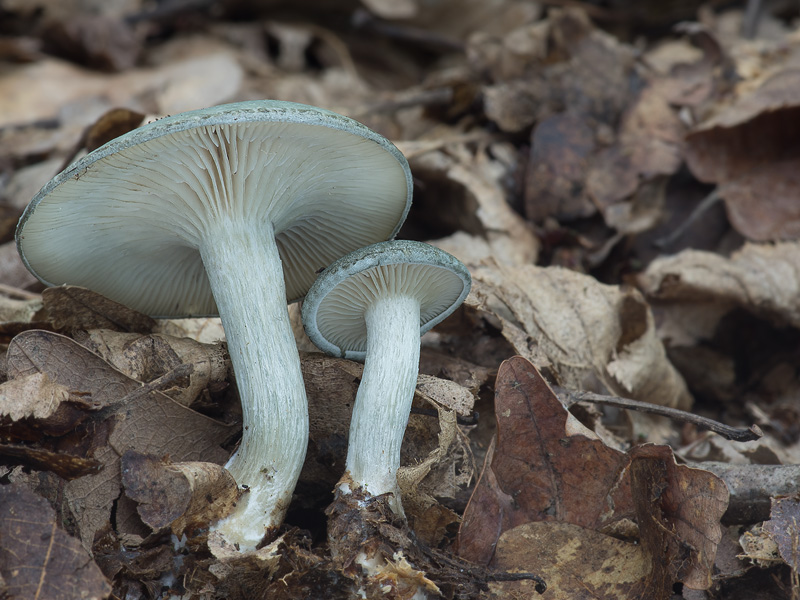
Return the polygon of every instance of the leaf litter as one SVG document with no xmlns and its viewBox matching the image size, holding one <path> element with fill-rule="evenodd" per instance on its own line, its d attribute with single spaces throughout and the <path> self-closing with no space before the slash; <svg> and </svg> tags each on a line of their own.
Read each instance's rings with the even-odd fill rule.
<svg viewBox="0 0 800 600">
<path fill-rule="evenodd" d="M 93 2 L 4 4 L 0 117 L 0 418 L 2 594 L 12 597 L 62 598 L 352 598 L 360 582 L 368 597 L 511 598 L 534 595 L 546 580 L 549 598 L 790 598 L 799 594 L 795 484 L 800 460 L 796 187 L 797 11 L 763 9 L 757 19 L 740 7 L 676 7 L 664 12 L 618 5 L 563 8 L 509 0 L 429 3 L 370 0 L 361 7 L 310 0 L 283 10 L 255 3 Z M 400 482 L 409 522 L 399 524 L 377 503 L 363 544 L 377 544 L 387 561 L 376 581 L 337 561 L 324 538 L 326 514 L 343 467 L 352 408 L 362 366 L 321 356 L 296 326 L 312 421 L 307 458 L 284 531 L 254 553 L 229 553 L 207 537 L 208 526 L 236 501 L 237 490 L 222 466 L 236 446 L 241 414 L 219 320 L 156 321 L 78 287 L 42 289 L 21 265 L 13 241 L 13 226 L 31 196 L 68 162 L 146 120 L 211 104 L 265 97 L 311 103 L 351 115 L 396 142 L 408 157 L 415 177 L 414 207 L 398 237 L 428 241 L 454 254 L 469 266 L 475 283 L 466 305 L 423 338 L 420 375 L 403 449 Z M 592 401 L 601 397 L 639 400 L 716 419 L 742 431 L 756 423 L 765 433 L 757 442 L 732 442 L 692 421 L 671 421 Z M 24 525 L 14 519 L 23 504 L 37 512 Z"/>
</svg>

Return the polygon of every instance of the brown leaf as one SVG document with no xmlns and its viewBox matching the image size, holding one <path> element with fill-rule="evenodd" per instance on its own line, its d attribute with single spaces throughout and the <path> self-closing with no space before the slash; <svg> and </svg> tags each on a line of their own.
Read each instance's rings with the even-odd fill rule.
<svg viewBox="0 0 800 600">
<path fill-rule="evenodd" d="M 498 432 L 494 453 L 488 455 L 483 472 L 465 512 L 458 539 L 459 554 L 470 561 L 487 564 L 493 555 L 495 543 L 502 532 L 531 521 L 563 521 L 596 530 L 633 516 L 628 479 L 622 477 L 628 464 L 628 455 L 604 445 L 601 441 L 580 435 L 565 435 L 568 413 L 536 369 L 523 357 L 514 357 L 504 362 L 498 372 L 495 403 Z"/>
<path fill-rule="evenodd" d="M 757 315 L 785 322 L 795 327 L 800 326 L 800 307 L 797 302 L 800 292 L 800 243 L 785 242 L 777 244 L 746 244 L 728 258 L 715 253 L 689 250 L 653 261 L 645 272 L 639 278 L 639 283 L 647 296 L 666 303 L 677 312 L 683 307 L 692 307 L 699 313 L 691 329 L 699 337 L 708 336 L 719 319 L 733 307 L 737 306 Z M 675 314 L 677 321 L 685 319 L 685 315 Z M 681 333 L 677 332 L 669 337 L 679 337 Z"/>
<path fill-rule="evenodd" d="M 712 571 L 717 546 L 722 536 L 720 521 L 727 508 L 729 495 L 725 482 L 707 471 L 677 465 L 669 447 L 647 444 L 630 450 L 631 461 L 630 472 L 631 484 L 642 546 L 650 558 L 654 567 L 649 577 L 649 588 L 670 591 L 674 581 L 681 581 L 690 589 L 708 589 L 712 582 Z"/>
<path fill-rule="evenodd" d="M 764 530 L 768 532 L 777 545 L 781 558 L 795 571 L 800 570 L 800 494 L 796 493 L 788 496 L 774 497 L 770 500 L 772 505 L 770 516 L 770 520 L 764 523 Z"/>
<path fill-rule="evenodd" d="M 45 289 L 42 295 L 44 306 L 54 327 L 59 330 L 68 331 L 96 329 L 107 329 L 126 332 L 149 333 L 155 328 L 155 320 L 90 290 L 76 286 L 60 286 Z"/>
<path fill-rule="evenodd" d="M 594 131 L 584 116 L 574 113 L 564 113 L 551 116 L 540 121 L 533 130 L 531 136 L 531 151 L 525 177 L 525 215 L 534 222 L 541 222 L 547 217 L 567 220 L 591 216 L 597 209 L 585 192 L 587 174 L 596 146 Z"/>
<path fill-rule="evenodd" d="M 143 382 L 150 382 L 185 365 L 192 367 L 188 376 L 178 378 L 167 387 L 160 389 L 169 397 L 186 406 L 190 406 L 204 390 L 219 391 L 226 388 L 230 369 L 230 363 L 225 345 L 219 344 L 203 344 L 187 337 L 176 337 L 160 334 L 126 333 L 103 329 L 89 331 L 84 334 L 76 334 L 75 339 L 132 379 Z"/>
<path fill-rule="evenodd" d="M 52 381 L 44 373 L 34 373 L 27 376 L 10 380 L 0 385 L 0 416 L 12 421 L 17 421 L 25 418 L 46 419 L 54 414 L 62 402 L 66 402 L 70 397 L 69 389 Z"/>
<path fill-rule="evenodd" d="M 800 159 L 792 158 L 784 160 L 777 160 L 759 164 L 722 183 L 719 193 L 724 200 L 730 222 L 735 229 L 750 240 L 758 241 L 793 240 L 800 238 L 800 203 L 796 202 L 800 194 Z"/>
<path fill-rule="evenodd" d="M 46 500 L 15 484 L 0 486 L 0 572 L 4 580 L 6 593 L 15 598 L 37 598 L 51 600 L 71 600 L 75 598 L 104 600 L 112 589 L 96 565 L 77 540 L 73 538 L 57 527 L 54 512 Z"/>
<path fill-rule="evenodd" d="M 720 185 L 720 195 L 725 200 L 732 225 L 746 238 L 757 241 L 796 239 L 800 234 L 800 215 L 796 201 L 798 185 L 797 172 L 796 140 L 799 134 L 796 116 L 799 110 L 800 69 L 788 68 L 771 75 L 756 90 L 737 99 L 731 106 L 697 128 L 687 136 L 686 160 L 689 167 L 699 180 Z"/>
<path fill-rule="evenodd" d="M 49 471 L 68 481 L 88 475 L 97 473 L 101 467 L 99 461 L 92 459 L 20 444 L 5 444 L 0 444 L 0 463 L 12 465 L 22 465 L 40 471 Z"/>
<path fill-rule="evenodd" d="M 476 264 L 490 256 L 504 264 L 528 264 L 535 261 L 539 247 L 538 240 L 528 225 L 508 204 L 501 176 L 503 166 L 501 162 L 493 159 L 485 152 L 464 151 L 456 158 L 441 150 L 424 154 L 411 161 L 415 176 L 423 180 L 425 190 L 415 196 L 415 206 L 409 216 L 410 221 L 418 220 L 428 228 L 433 221 L 438 223 L 438 229 L 425 235 L 429 238 L 438 236 L 441 229 L 456 231 L 451 235 L 429 242 L 451 253 L 467 264 Z"/>
<path fill-rule="evenodd" d="M 667 600 L 671 595 L 671 590 L 661 594 L 646 586 L 645 580 L 652 568 L 640 545 L 620 540 L 589 529 L 567 523 L 535 522 L 520 525 L 505 532 L 500 536 L 492 566 L 499 570 L 534 573 L 544 578 L 548 586 L 546 598 L 554 600 L 637 600 L 644 598 L 651 600 Z M 534 581 L 492 583 L 490 588 L 504 598 L 534 598 Z"/>
<path fill-rule="evenodd" d="M 513 357 L 501 365 L 497 378 L 495 404 L 497 423 L 496 446 L 487 456 L 483 472 L 467 507 L 458 536 L 458 551 L 460 556 L 485 565 L 492 560 L 501 534 L 525 523 L 537 521 L 559 521 L 606 533 L 631 536 L 630 522 L 635 518 L 639 525 L 641 541 L 652 566 L 645 581 L 645 588 L 654 590 L 654 598 L 668 598 L 673 583 L 678 580 L 693 589 L 704 589 L 710 585 L 716 547 L 721 537 L 720 520 L 727 506 L 728 493 L 723 480 L 708 472 L 677 465 L 669 447 L 650 445 L 634 448 L 629 455 L 606 446 L 601 440 L 587 437 L 569 423 L 575 420 L 561 404 L 534 366 L 522 357 Z"/>
<path fill-rule="evenodd" d="M 176 461 L 195 461 L 223 462 L 229 455 L 219 446 L 235 433 L 235 427 L 223 424 L 184 407 L 157 391 L 150 390 L 116 370 L 99 357 L 69 338 L 49 332 L 29 331 L 14 339 L 8 350 L 9 377 L 15 377 L 38 372 L 46 373 L 50 379 L 75 391 L 91 395 L 92 401 L 103 408 L 92 416 L 93 435 L 86 434 L 93 447 L 94 457 L 102 466 L 102 472 L 69 482 L 65 487 L 66 502 L 74 513 L 84 546 L 90 547 L 96 531 L 108 523 L 114 501 L 121 492 L 119 457 L 130 449 L 143 453 L 161 455 L 168 454 Z"/>
<path fill-rule="evenodd" d="M 188 528 L 204 527 L 228 513 L 240 495 L 235 481 L 228 471 L 215 463 L 193 462 L 172 463 L 169 459 L 157 459 L 128 449 L 121 459 L 122 482 L 126 495 L 138 503 L 137 510 L 143 522 L 155 531 L 170 526 L 173 534 L 180 538 Z"/>
<path fill-rule="evenodd" d="M 559 384 L 571 388 L 612 394 L 685 409 L 692 401 L 684 381 L 668 360 L 663 343 L 657 338 L 652 313 L 639 292 L 630 288 L 604 285 L 591 277 L 561 268 L 551 267 L 486 265 L 472 270 L 473 288 L 464 305 L 491 317 L 516 352 L 552 374 Z"/>
</svg>

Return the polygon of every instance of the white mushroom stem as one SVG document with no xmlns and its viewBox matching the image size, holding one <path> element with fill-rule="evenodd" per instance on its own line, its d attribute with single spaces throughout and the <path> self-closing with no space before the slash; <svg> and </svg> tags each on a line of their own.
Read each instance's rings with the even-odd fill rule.
<svg viewBox="0 0 800 600">
<path fill-rule="evenodd" d="M 356 398 L 350 427 L 345 482 L 348 474 L 356 487 L 361 487 L 371 496 L 390 493 L 387 499 L 395 514 L 404 515 L 396 476 L 400 465 L 400 451 L 409 416 L 418 374 L 420 350 L 420 301 L 412 296 L 386 295 L 375 300 L 366 311 L 367 345 L 364 370 Z"/>
<path fill-rule="evenodd" d="M 228 542 L 238 544 L 240 550 L 254 549 L 268 532 L 281 524 L 304 461 L 308 434 L 308 411 L 298 352 L 288 316 L 283 270 L 272 228 L 259 223 L 238 222 L 231 220 L 217 225 L 206 236 L 200 248 L 201 255 L 225 331 L 243 411 L 243 436 L 238 450 L 226 466 L 242 489 L 246 490 L 233 513 L 213 526 Z"/>
</svg>

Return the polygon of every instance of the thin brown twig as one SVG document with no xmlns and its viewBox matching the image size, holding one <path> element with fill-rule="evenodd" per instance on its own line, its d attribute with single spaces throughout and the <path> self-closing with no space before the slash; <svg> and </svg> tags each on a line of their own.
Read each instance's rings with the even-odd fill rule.
<svg viewBox="0 0 800 600">
<path fill-rule="evenodd" d="M 562 403 L 568 406 L 582 401 L 628 409 L 666 417 L 679 421 L 691 423 L 714 432 L 729 440 L 744 442 L 757 440 L 763 436 L 761 429 L 755 424 L 746 429 L 732 427 L 708 418 L 678 409 L 620 397 L 610 396 L 583 391 L 574 391 L 555 386 L 554 390 Z"/>
</svg>

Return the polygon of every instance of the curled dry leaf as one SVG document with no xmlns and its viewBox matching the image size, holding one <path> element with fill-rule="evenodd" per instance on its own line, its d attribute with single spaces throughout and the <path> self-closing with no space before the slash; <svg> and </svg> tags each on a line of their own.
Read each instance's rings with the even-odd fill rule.
<svg viewBox="0 0 800 600">
<path fill-rule="evenodd" d="M 794 571 L 800 570 L 800 494 L 795 493 L 791 495 L 771 498 L 772 506 L 770 516 L 770 520 L 764 523 L 763 528 L 772 538 L 775 542 L 781 557 Z"/>
<path fill-rule="evenodd" d="M 639 278 L 639 283 L 646 295 L 681 313 L 688 307 L 708 307 L 697 316 L 706 324 L 694 331 L 708 331 L 708 323 L 714 324 L 733 307 L 739 307 L 755 314 L 800 327 L 800 242 L 786 242 L 773 245 L 746 244 L 728 258 L 714 253 L 689 250 L 653 261 L 648 268 Z M 673 318 L 682 319 L 682 314 L 674 314 Z"/>
<path fill-rule="evenodd" d="M 800 182 L 797 175 L 800 164 L 796 156 L 797 116 L 799 111 L 800 69 L 794 65 L 770 74 L 754 91 L 744 93 L 729 106 L 698 127 L 687 136 L 686 162 L 695 176 L 702 181 L 720 185 L 719 194 L 725 201 L 731 223 L 743 236 L 755 241 L 798 239 L 800 235 L 800 210 L 796 201 Z"/>
<path fill-rule="evenodd" d="M 426 211 L 428 220 L 432 212 L 438 221 L 457 232 L 450 236 L 429 242 L 451 253 L 467 264 L 476 264 L 490 257 L 503 264 L 529 264 L 535 261 L 538 254 L 539 243 L 532 230 L 519 215 L 515 213 L 506 200 L 506 192 L 499 180 L 503 168 L 483 152 L 455 158 L 443 152 L 438 151 L 425 154 L 411 161 L 416 176 L 425 181 L 425 187 L 435 191 L 415 198 L 418 209 Z"/>
<path fill-rule="evenodd" d="M 663 345 L 657 337 L 651 310 L 637 290 L 601 284 L 593 278 L 561 268 L 493 266 L 473 269 L 473 287 L 465 305 L 498 321 L 503 335 L 520 355 L 525 356 L 540 368 L 548 369 L 563 387 L 612 394 L 679 408 L 688 408 L 692 400 L 681 376 L 668 361 Z"/>
<path fill-rule="evenodd" d="M 668 598 L 674 581 L 681 581 L 688 587 L 703 589 L 711 584 L 710 575 L 717 544 L 721 538 L 720 520 L 727 506 L 728 493 L 722 480 L 708 472 L 677 465 L 668 446 L 648 445 L 635 448 L 628 454 L 608 447 L 601 440 L 567 432 L 568 413 L 533 365 L 521 356 L 502 363 L 497 377 L 495 407 L 497 422 L 496 446 L 487 455 L 484 470 L 467 507 L 458 536 L 458 551 L 461 556 L 478 563 L 491 564 L 496 558 L 497 545 L 501 534 L 525 523 L 540 521 L 569 523 L 607 534 L 637 536 L 631 523 L 638 522 L 638 536 L 649 563 L 643 589 L 653 589 L 655 598 Z"/>
<path fill-rule="evenodd" d="M 79 542 L 57 526 L 55 513 L 45 499 L 15 484 L 0 485 L 0 572 L 2 576 L 4 592 L 13 598 L 39 598 L 53 600 L 66 600 L 74 598 L 89 600 L 104 600 L 112 590 L 98 567 Z"/>
<path fill-rule="evenodd" d="M 78 330 L 99 329 L 109 329 L 115 331 L 146 333 L 153 331 L 156 323 L 154 319 L 107 298 L 93 291 L 77 286 L 61 286 L 46 288 L 42 294 L 43 304 L 55 329 L 70 332 Z"/>
<path fill-rule="evenodd" d="M 26 323 L 40 319 L 42 307 L 42 299 L 28 299 L 28 300 L 12 298 L 5 296 L 0 296 L 0 322 L 17 322 Z"/>
<path fill-rule="evenodd" d="M 220 465 L 204 462 L 185 462 L 173 463 L 168 458 L 158 459 L 129 449 L 121 458 L 122 483 L 127 496 L 138 503 L 137 511 L 143 522 L 155 531 L 168 527 L 179 540 L 187 532 L 190 538 L 194 529 L 203 527 L 227 514 L 238 499 L 239 491 L 231 474 Z"/>
<path fill-rule="evenodd" d="M 43 420 L 52 416 L 58 409 L 62 402 L 66 402 L 70 397 L 69 388 L 52 381 L 45 373 L 35 373 L 0 384 L 0 417 L 12 422 L 27 418 Z"/>
<path fill-rule="evenodd" d="M 145 453 L 168 454 L 178 461 L 193 460 L 223 462 L 229 455 L 219 446 L 235 434 L 234 428 L 187 409 L 158 391 L 154 391 L 119 372 L 101 358 L 69 338 L 45 331 L 29 331 L 16 337 L 8 348 L 8 375 L 12 379 L 43 372 L 53 381 L 67 387 L 74 392 L 90 396 L 96 408 L 83 428 L 77 432 L 73 444 L 88 444 L 84 451 L 91 453 L 102 466 L 102 472 L 71 481 L 65 487 L 66 501 L 75 518 L 84 546 L 90 548 L 96 531 L 108 524 L 114 501 L 121 493 L 120 456 L 130 449 Z"/>
<path fill-rule="evenodd" d="M 222 344 L 204 344 L 185 337 L 176 337 L 160 334 L 145 335 L 100 329 L 87 331 L 85 335 L 76 335 L 76 339 L 84 346 L 97 354 L 127 376 L 140 382 L 150 382 L 183 365 L 191 365 L 191 373 L 185 377 L 179 378 L 169 388 L 160 390 L 174 400 L 189 407 L 204 390 L 220 390 L 227 386 L 230 364 L 226 349 Z"/>
</svg>

